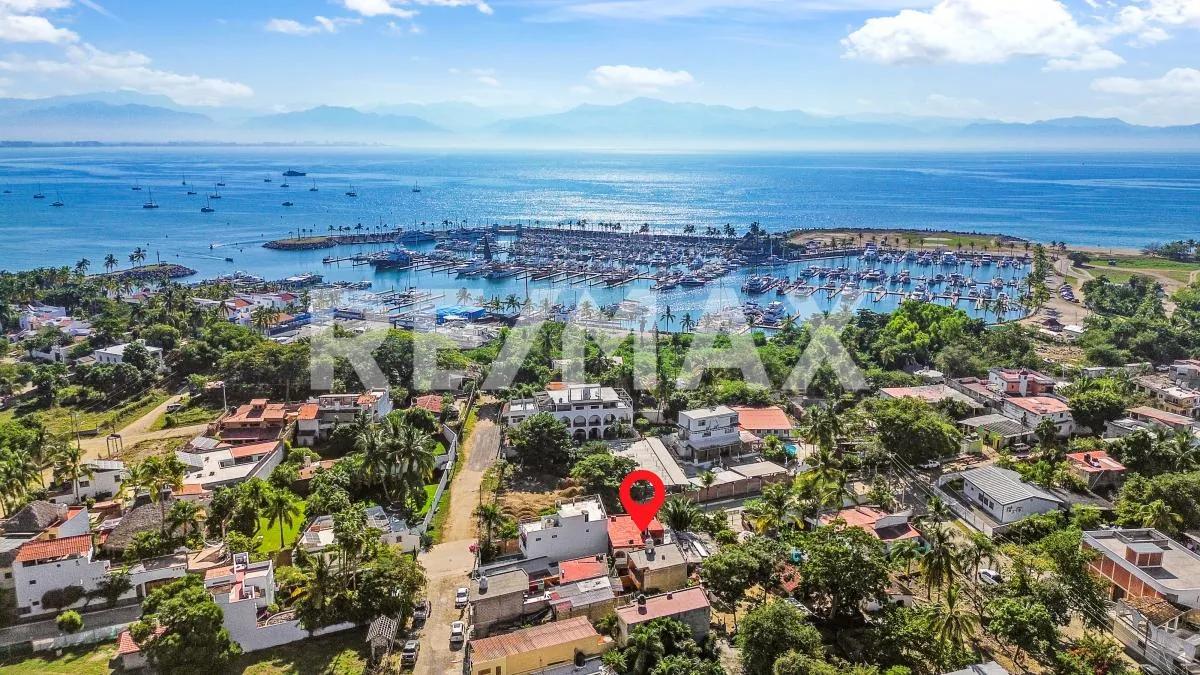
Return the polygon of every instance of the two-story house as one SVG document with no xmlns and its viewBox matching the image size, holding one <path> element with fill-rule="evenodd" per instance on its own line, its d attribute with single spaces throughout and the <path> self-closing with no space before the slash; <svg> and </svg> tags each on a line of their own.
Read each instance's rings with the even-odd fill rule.
<svg viewBox="0 0 1200 675">
<path fill-rule="evenodd" d="M 632 400 L 624 390 L 593 384 L 570 384 L 554 383 L 551 387 L 530 399 L 520 399 L 508 402 L 501 411 L 501 418 L 507 426 L 515 426 L 532 415 L 545 412 L 553 415 L 565 424 L 575 440 L 580 441 L 614 437 L 617 424 L 632 425 L 634 410 Z"/>
<path fill-rule="evenodd" d="M 740 446 L 739 416 L 731 407 L 721 406 L 683 411 L 678 414 L 676 429 L 675 444 L 679 456 L 699 462 L 706 462 L 720 455 L 723 449 Z"/>
</svg>

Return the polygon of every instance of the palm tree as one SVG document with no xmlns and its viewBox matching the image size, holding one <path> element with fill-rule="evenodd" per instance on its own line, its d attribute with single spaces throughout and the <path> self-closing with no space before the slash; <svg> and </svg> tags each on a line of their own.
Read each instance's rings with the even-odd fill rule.
<svg viewBox="0 0 1200 675">
<path fill-rule="evenodd" d="M 180 500 L 173 503 L 167 515 L 168 532 L 174 534 L 179 530 L 183 531 L 184 540 L 193 532 L 198 531 L 200 517 L 202 510 L 197 502 Z"/>
<path fill-rule="evenodd" d="M 692 317 L 691 312 L 684 314 L 680 322 L 681 328 L 684 332 L 690 332 L 696 325 L 696 321 Z"/>
<path fill-rule="evenodd" d="M 397 470 L 403 489 L 417 489 L 428 482 L 432 476 L 436 459 L 434 449 L 436 445 L 432 437 L 426 432 L 413 426 L 401 423 L 389 418 L 385 433 L 385 444 Z"/>
<path fill-rule="evenodd" d="M 943 606 L 932 614 L 932 628 L 939 641 L 948 646 L 959 647 L 965 646 L 974 636 L 980 621 L 978 612 L 972 607 L 965 603 L 960 602 L 959 585 L 952 584 L 947 588 L 943 601 Z"/>
<path fill-rule="evenodd" d="M 629 671 L 630 675 L 648 675 L 654 667 L 665 655 L 665 648 L 658 630 L 652 630 L 647 627 L 633 631 L 628 640 L 629 653 L 636 655 Z"/>
<path fill-rule="evenodd" d="M 664 310 L 660 317 L 660 318 L 666 325 L 667 330 L 670 330 L 671 323 L 675 321 L 675 316 L 672 311 L 669 305 L 664 308 Z"/>
<path fill-rule="evenodd" d="M 484 550 L 490 550 L 493 537 L 495 533 L 505 522 L 505 517 L 503 511 L 495 502 L 481 504 L 476 508 L 475 513 L 483 530 L 485 543 Z"/>
<path fill-rule="evenodd" d="M 912 564 L 919 559 L 921 554 L 920 545 L 915 539 L 907 539 L 894 543 L 888 550 L 889 560 L 895 565 L 903 565 L 906 576 L 911 575 L 912 568 Z"/>
<path fill-rule="evenodd" d="M 259 331 L 265 334 L 269 328 L 277 322 L 278 318 L 278 312 L 269 306 L 261 305 L 251 311 L 251 322 Z"/>
<path fill-rule="evenodd" d="M 664 503 L 659 512 L 659 517 L 667 526 L 676 531 L 686 531 L 692 528 L 701 515 L 699 507 L 691 500 L 681 497 L 674 497 Z"/>
<path fill-rule="evenodd" d="M 263 515 L 268 522 L 273 521 L 279 523 L 280 537 L 280 549 L 285 548 L 285 530 L 301 516 L 300 502 L 289 490 L 276 488 L 271 490 L 267 493 L 263 510 Z"/>
<path fill-rule="evenodd" d="M 147 255 L 145 250 L 140 247 L 136 247 L 129 257 L 130 262 L 135 266 L 139 264 L 145 260 Z"/>
<path fill-rule="evenodd" d="M 1145 504 L 1138 508 L 1137 517 L 1142 527 L 1151 528 L 1169 533 L 1177 531 L 1183 525 L 1183 518 L 1172 510 L 1172 507 L 1162 500 L 1158 499 Z"/>
<path fill-rule="evenodd" d="M 385 498 L 388 502 L 392 502 L 389 487 L 390 478 L 394 475 L 395 469 L 393 459 L 390 455 L 386 446 L 383 432 L 368 421 L 366 428 L 361 428 L 356 424 L 354 439 L 354 449 L 362 454 L 363 460 L 362 468 L 368 482 L 373 485 L 377 485 L 382 488 Z M 362 413 L 356 420 L 360 419 L 367 414 Z"/>
<path fill-rule="evenodd" d="M 831 452 L 836 449 L 838 440 L 842 433 L 842 425 L 839 416 L 831 405 L 819 405 L 808 409 L 805 414 L 804 423 L 801 432 L 805 440 L 816 445 L 823 450 Z"/>
<path fill-rule="evenodd" d="M 91 479 L 94 474 L 92 468 L 84 462 L 85 454 L 78 445 L 64 444 L 57 452 L 53 458 L 54 476 L 64 482 L 68 481 L 72 482 L 75 502 L 79 503 L 79 479 L 85 477 Z"/>
<path fill-rule="evenodd" d="M 131 467 L 129 480 L 136 486 L 146 489 L 152 502 L 159 505 L 162 534 L 166 534 L 166 521 L 164 493 L 170 490 L 180 490 L 187 467 L 172 453 L 166 455 L 152 456 Z"/>
<path fill-rule="evenodd" d="M 769 434 L 763 438 L 762 450 L 764 457 L 772 462 L 782 457 L 786 458 L 786 447 L 783 441 L 776 434 Z"/>
<path fill-rule="evenodd" d="M 971 567 L 973 577 L 977 576 L 980 568 L 985 561 L 994 564 L 996 559 L 997 547 L 992 539 L 980 532 L 974 532 L 969 533 L 969 542 L 962 552 L 962 563 Z"/>
<path fill-rule="evenodd" d="M 457 291 L 456 297 L 457 301 L 461 304 L 465 303 L 470 297 L 470 293 L 464 286 Z"/>
<path fill-rule="evenodd" d="M 85 275 L 91 264 L 90 260 L 85 257 L 77 261 L 74 268 L 75 272 L 81 276 Z"/>
<path fill-rule="evenodd" d="M 111 273 L 113 269 L 119 266 L 118 260 L 113 254 L 109 253 L 105 257 L 103 264 L 106 270 Z"/>
<path fill-rule="evenodd" d="M 927 537 L 928 547 L 920 561 L 920 566 L 925 578 L 927 597 L 932 597 L 932 587 L 944 588 L 950 583 L 958 570 L 959 564 L 957 548 L 946 529 L 940 526 L 935 526 L 929 530 Z"/>
</svg>

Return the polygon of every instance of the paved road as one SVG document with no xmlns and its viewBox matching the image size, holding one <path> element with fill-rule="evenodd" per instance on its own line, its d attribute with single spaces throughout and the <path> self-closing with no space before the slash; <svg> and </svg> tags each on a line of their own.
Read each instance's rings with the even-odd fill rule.
<svg viewBox="0 0 1200 675">
<path fill-rule="evenodd" d="M 443 675 L 462 672 L 464 652 L 461 648 L 451 649 L 449 645 L 449 623 L 465 619 L 463 611 L 453 608 L 456 588 L 470 586 L 469 576 L 474 567 L 475 557 L 470 548 L 476 541 L 473 512 L 478 502 L 482 476 L 494 462 L 499 448 L 500 430 L 494 420 L 496 409 L 493 405 L 481 409 L 471 435 L 461 449 L 463 466 L 451 485 L 449 511 L 442 532 L 443 542 L 419 557 L 427 573 L 427 596 L 431 603 L 431 616 L 421 631 L 421 654 L 415 672 L 422 675 Z"/>
<path fill-rule="evenodd" d="M 57 627 L 53 618 L 47 620 L 31 623 L 14 625 L 0 630 L 0 646 L 8 646 L 31 641 L 57 637 L 62 633 Z M 82 614 L 87 629 L 93 629 L 116 625 L 122 626 L 136 621 L 141 617 L 142 607 L 139 603 L 111 609 L 102 609 Z"/>
</svg>

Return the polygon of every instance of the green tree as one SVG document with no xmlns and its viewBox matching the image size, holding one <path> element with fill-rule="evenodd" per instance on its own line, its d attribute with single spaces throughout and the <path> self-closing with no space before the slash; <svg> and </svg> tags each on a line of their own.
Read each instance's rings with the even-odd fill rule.
<svg viewBox="0 0 1200 675">
<path fill-rule="evenodd" d="M 56 625 L 59 630 L 65 633 L 75 633 L 82 629 L 84 625 L 83 619 L 79 613 L 73 610 L 68 610 L 56 616 Z"/>
<path fill-rule="evenodd" d="M 602 452 L 591 453 L 576 462 L 570 471 L 570 476 L 586 493 L 600 495 L 607 509 L 614 509 L 619 502 L 618 493 L 621 483 L 627 475 L 637 468 L 637 462 L 631 458 L 615 455 L 606 450 Z"/>
<path fill-rule="evenodd" d="M 1074 420 L 1097 434 L 1103 431 L 1107 422 L 1114 420 L 1121 416 L 1124 412 L 1126 405 L 1125 398 L 1115 392 L 1105 389 L 1097 389 L 1073 394 L 1068 400 Z"/>
<path fill-rule="evenodd" d="M 959 452 L 962 435 L 952 423 L 922 400 L 914 397 L 903 397 L 894 399 L 875 399 L 870 402 L 870 411 L 877 428 L 878 437 L 883 447 L 907 463 L 914 464 L 928 459 L 955 455 Z"/>
<path fill-rule="evenodd" d="M 539 413 L 530 417 L 508 431 L 508 439 L 521 462 L 528 466 L 551 469 L 566 466 L 570 456 L 571 440 L 565 425 L 550 413 Z"/>
<path fill-rule="evenodd" d="M 223 612 L 203 585 L 203 579 L 194 575 L 188 575 L 180 579 L 155 589 L 144 602 L 142 619 L 130 626 L 131 635 L 158 672 L 203 675 L 224 670 L 241 651 L 240 647 L 230 639 L 229 631 L 222 624 Z"/>
<path fill-rule="evenodd" d="M 805 554 L 798 566 L 801 579 L 800 589 L 810 601 L 809 606 L 821 606 L 829 608 L 824 612 L 828 619 L 844 619 L 858 615 L 858 607 L 865 601 L 882 597 L 888 582 L 888 565 L 882 543 L 874 536 L 859 528 L 831 526 L 824 526 L 802 536 L 798 544 Z"/>
<path fill-rule="evenodd" d="M 86 456 L 80 446 L 65 444 L 60 446 L 52 458 L 54 469 L 54 475 L 57 480 L 70 485 L 73 490 L 75 503 L 79 503 L 79 479 L 84 478 L 91 479 L 94 475 L 91 466 L 85 463 Z"/>
<path fill-rule="evenodd" d="M 180 500 L 174 502 L 167 514 L 166 520 L 167 524 L 167 532 L 173 535 L 181 532 L 181 536 L 186 539 L 193 533 L 198 531 L 202 509 L 198 503 L 191 501 Z"/>
<path fill-rule="evenodd" d="M 961 598 L 959 585 L 952 584 L 947 589 L 943 599 L 943 604 L 933 616 L 933 628 L 939 640 L 949 645 L 956 646 L 966 646 L 972 640 L 979 625 L 979 617 L 977 611 Z"/>
<path fill-rule="evenodd" d="M 790 652 L 794 652 L 812 657 L 819 657 L 823 652 L 820 632 L 808 622 L 802 612 L 790 604 L 774 599 L 748 612 L 739 623 L 736 641 L 741 653 L 743 671 L 747 673 L 770 673 L 778 658 Z"/>
<path fill-rule="evenodd" d="M 702 513 L 699 507 L 689 499 L 682 497 L 674 497 L 665 501 L 658 514 L 659 519 L 668 527 L 675 531 L 684 532 L 692 529 L 697 523 Z"/>
<path fill-rule="evenodd" d="M 272 488 L 267 493 L 262 512 L 264 517 L 269 521 L 274 521 L 279 524 L 280 536 L 280 549 L 285 549 L 285 534 L 287 527 L 301 517 L 303 513 L 300 500 L 287 489 Z"/>
<path fill-rule="evenodd" d="M 986 614 L 988 618 L 987 630 L 1002 642 L 1006 643 L 1013 648 L 1012 658 L 1018 662 L 1022 651 L 1040 654 L 1053 644 L 1057 636 L 1055 625 L 1052 616 L 1045 606 L 1030 598 L 1001 597 L 987 603 Z"/>
</svg>

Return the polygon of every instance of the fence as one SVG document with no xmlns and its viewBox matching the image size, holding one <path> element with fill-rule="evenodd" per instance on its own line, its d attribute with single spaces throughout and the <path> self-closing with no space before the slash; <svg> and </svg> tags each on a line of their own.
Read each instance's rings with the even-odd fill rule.
<svg viewBox="0 0 1200 675">
<path fill-rule="evenodd" d="M 425 516 L 419 528 L 420 533 L 424 534 L 429 528 L 438 509 L 438 505 L 444 492 L 448 488 L 449 482 L 452 478 L 457 455 L 459 440 L 459 434 L 443 423 L 442 428 L 442 435 L 449 441 L 448 456 L 447 461 L 437 488 L 432 498 L 432 503 Z"/>
<path fill-rule="evenodd" d="M 87 629 L 71 634 L 64 634 L 49 638 L 34 640 L 32 642 L 33 651 L 48 651 L 108 641 L 116 639 L 129 624 L 117 624 L 91 629 Z"/>
</svg>

